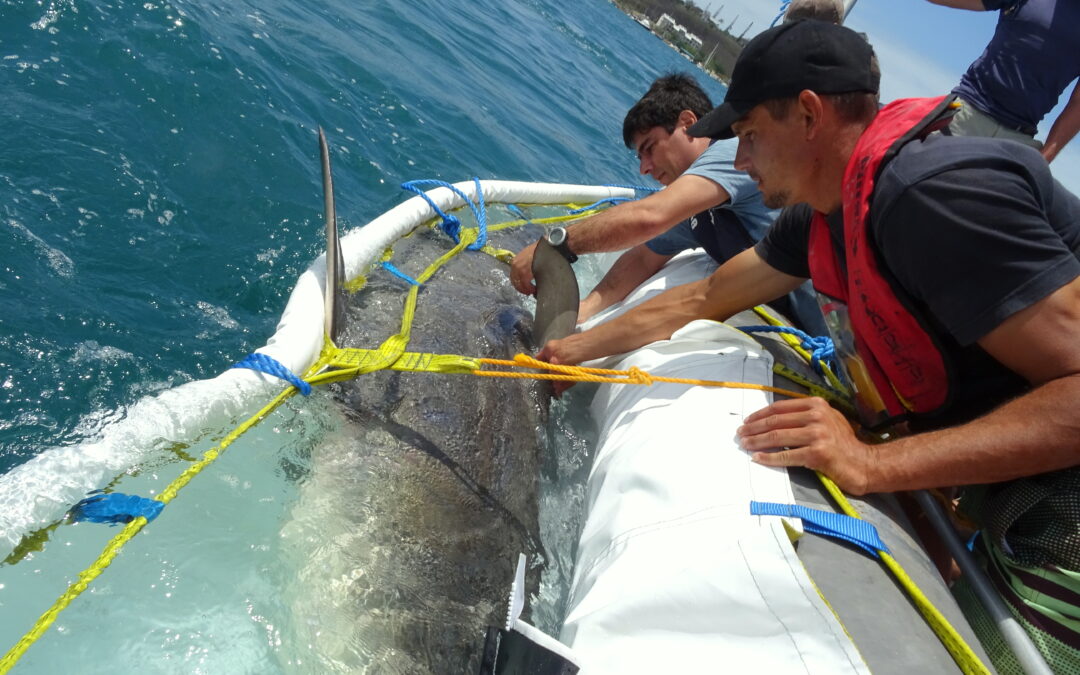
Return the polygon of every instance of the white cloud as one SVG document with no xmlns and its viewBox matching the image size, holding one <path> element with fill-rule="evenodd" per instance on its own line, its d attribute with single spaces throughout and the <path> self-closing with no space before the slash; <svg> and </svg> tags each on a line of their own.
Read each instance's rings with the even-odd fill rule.
<svg viewBox="0 0 1080 675">
<path fill-rule="evenodd" d="M 952 90 L 959 80 L 961 74 L 952 72 L 904 44 L 890 39 L 885 35 L 879 34 L 873 40 L 874 50 L 878 57 L 882 73 L 881 88 L 881 100 L 887 102 L 895 99 L 919 96 L 942 95 Z"/>
</svg>

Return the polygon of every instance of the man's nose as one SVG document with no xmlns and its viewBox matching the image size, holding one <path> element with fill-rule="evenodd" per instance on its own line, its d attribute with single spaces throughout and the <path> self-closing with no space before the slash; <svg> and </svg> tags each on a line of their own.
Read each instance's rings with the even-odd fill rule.
<svg viewBox="0 0 1080 675">
<path fill-rule="evenodd" d="M 639 173 L 643 175 L 647 175 L 651 173 L 653 167 L 651 162 L 647 156 L 642 156 L 639 161 Z"/>
<path fill-rule="evenodd" d="M 737 148 L 737 150 L 734 162 L 734 168 L 740 171 L 749 172 L 751 165 L 748 148 L 747 150 L 746 145 L 740 138 Z"/>
</svg>

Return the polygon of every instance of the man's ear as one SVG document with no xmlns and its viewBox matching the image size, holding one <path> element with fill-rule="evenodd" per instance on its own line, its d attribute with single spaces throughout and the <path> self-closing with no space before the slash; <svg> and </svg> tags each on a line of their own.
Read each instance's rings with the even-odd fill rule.
<svg viewBox="0 0 1080 675">
<path fill-rule="evenodd" d="M 676 125 L 678 127 L 688 128 L 694 124 L 699 120 L 698 116 L 691 110 L 682 110 L 679 115 Z"/>
<path fill-rule="evenodd" d="M 824 103 L 822 99 L 817 93 L 810 90 L 802 90 L 798 96 L 796 110 L 799 120 L 803 123 L 807 140 L 811 140 L 820 133 L 824 112 Z"/>
</svg>

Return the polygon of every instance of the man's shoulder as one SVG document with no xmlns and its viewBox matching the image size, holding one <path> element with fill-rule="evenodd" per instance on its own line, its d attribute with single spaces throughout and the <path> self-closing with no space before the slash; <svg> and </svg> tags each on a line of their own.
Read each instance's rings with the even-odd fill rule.
<svg viewBox="0 0 1080 675">
<path fill-rule="evenodd" d="M 722 164 L 733 165 L 738 145 L 737 139 L 725 139 L 715 141 L 709 145 L 706 149 L 691 165 L 688 170 L 689 171 L 700 168 L 713 166 L 717 164 Z"/>
<path fill-rule="evenodd" d="M 887 164 L 877 180 L 875 190 L 875 207 L 879 208 L 915 186 L 932 182 L 955 171 L 976 172 L 980 174 L 980 188 L 987 188 L 1000 181 L 1014 181 L 1019 178 L 1037 190 L 1051 190 L 1052 177 L 1044 159 L 1038 151 L 1018 142 L 989 138 L 934 135 L 924 140 L 909 143 Z"/>
<path fill-rule="evenodd" d="M 946 136 L 935 134 L 923 140 L 907 144 L 887 167 L 903 170 L 904 175 L 918 178 L 945 170 L 968 168 L 987 168 L 997 170 L 1009 170 L 1022 167 L 1032 172 L 1045 167 L 1045 161 L 1037 150 L 1019 142 L 1001 139 L 972 136 Z"/>
</svg>

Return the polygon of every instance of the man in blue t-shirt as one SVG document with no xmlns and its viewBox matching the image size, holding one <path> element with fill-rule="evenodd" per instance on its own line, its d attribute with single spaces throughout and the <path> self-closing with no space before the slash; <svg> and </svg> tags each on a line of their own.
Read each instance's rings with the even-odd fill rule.
<svg viewBox="0 0 1080 675">
<path fill-rule="evenodd" d="M 626 297 L 628 293 L 658 271 L 671 257 L 683 250 L 701 247 L 720 263 L 754 245 L 762 237 L 778 212 L 765 206 L 753 179 L 733 166 L 737 143 L 729 141 L 715 142 L 688 137 L 685 130 L 711 109 L 711 100 L 690 76 L 676 74 L 660 77 L 626 115 L 623 127 L 624 143 L 639 156 L 641 174 L 651 175 L 667 188 L 638 201 L 624 203 L 567 227 L 567 245 L 576 254 L 611 251 L 629 248 L 581 303 L 579 322 Z M 788 297 L 776 303 L 778 309 L 811 332 L 821 334 L 825 328 L 808 286 L 795 303 Z M 535 243 L 515 255 L 511 270 L 511 281 L 521 293 L 535 293 L 530 273 Z"/>
<path fill-rule="evenodd" d="M 977 11 L 999 10 L 1000 14 L 995 33 L 982 55 L 972 63 L 953 92 L 960 96 L 965 105 L 950 124 L 947 133 L 963 136 L 984 136 L 1015 140 L 1039 148 L 1048 162 L 1053 160 L 1059 152 L 1080 130 L 1080 84 L 1074 86 L 1068 102 L 1048 133 L 1045 145 L 1034 139 L 1038 124 L 1057 103 L 1060 96 L 1070 83 L 1080 77 L 1080 3 L 1073 0 L 928 0 L 934 4 Z"/>
</svg>

